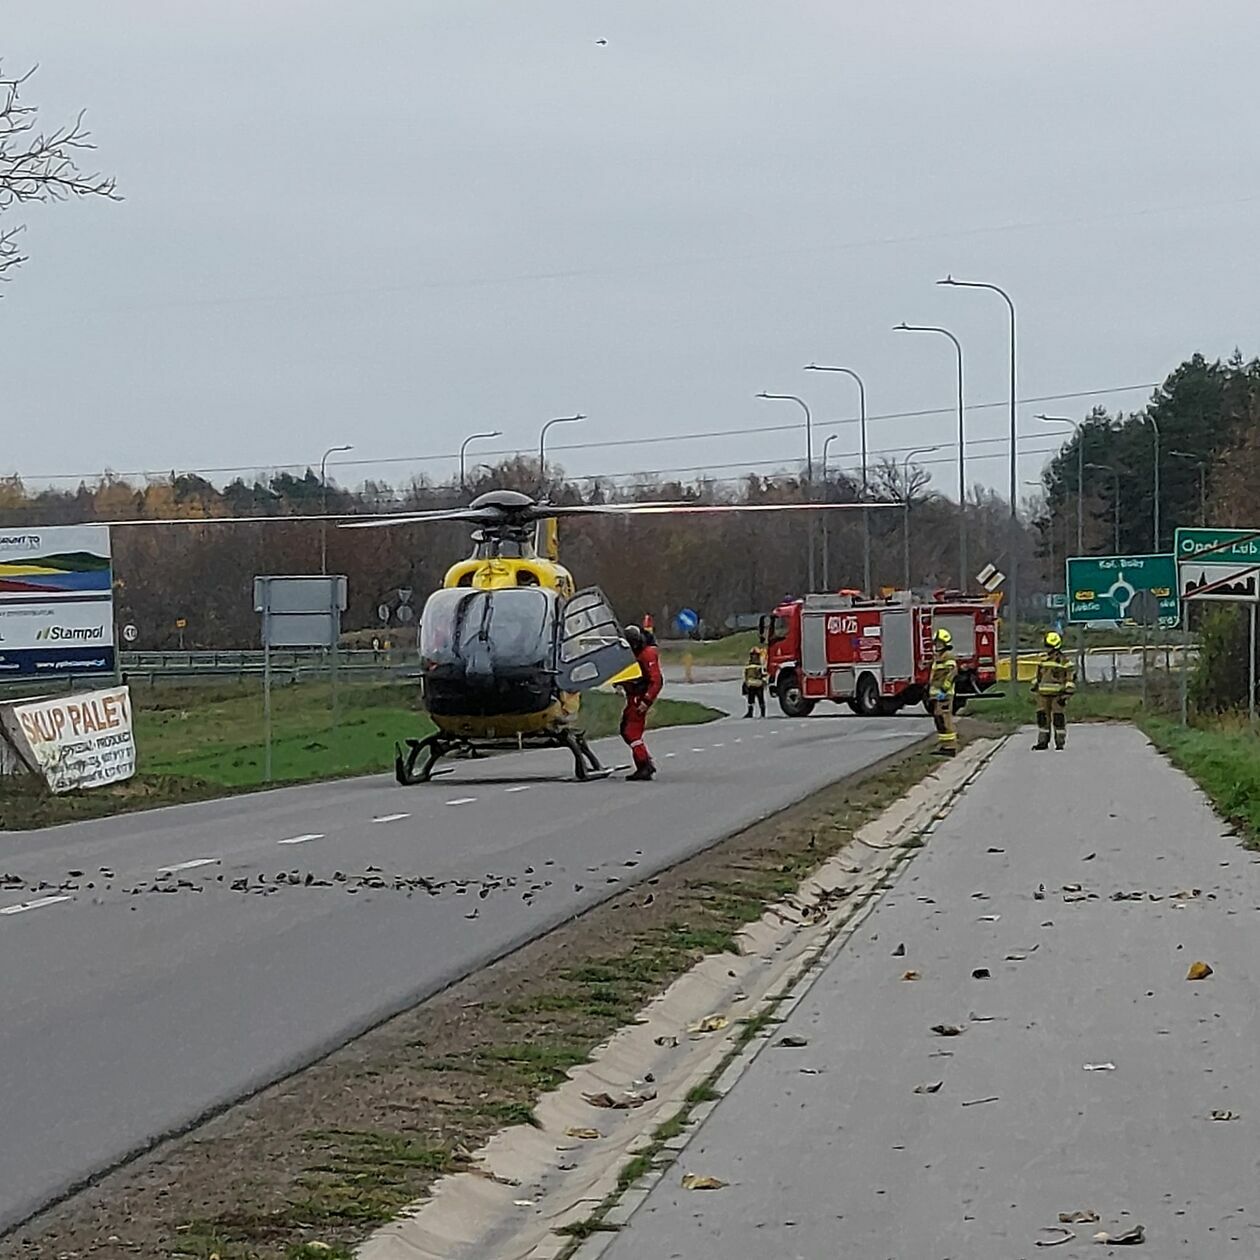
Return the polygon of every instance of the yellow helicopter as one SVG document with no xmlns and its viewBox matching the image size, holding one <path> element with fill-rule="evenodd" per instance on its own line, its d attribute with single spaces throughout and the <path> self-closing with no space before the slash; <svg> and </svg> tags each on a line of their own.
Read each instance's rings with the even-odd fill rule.
<svg viewBox="0 0 1260 1260">
<path fill-rule="evenodd" d="M 557 521 L 567 517 L 853 509 L 857 504 L 735 504 L 643 503 L 563 506 L 540 503 L 520 492 L 502 489 L 484 493 L 467 506 L 340 523 L 341 529 L 378 528 L 441 521 L 465 521 L 473 526 L 474 554 L 450 567 L 441 588 L 429 596 L 421 613 L 420 654 L 422 701 L 437 731 L 396 748 L 395 776 L 402 786 L 429 781 L 440 758 L 452 754 L 476 756 L 488 750 L 550 747 L 570 750 L 579 781 L 608 775 L 577 723 L 581 692 L 638 677 L 639 668 L 614 612 L 598 587 L 577 590 L 572 575 L 558 560 Z"/>
</svg>

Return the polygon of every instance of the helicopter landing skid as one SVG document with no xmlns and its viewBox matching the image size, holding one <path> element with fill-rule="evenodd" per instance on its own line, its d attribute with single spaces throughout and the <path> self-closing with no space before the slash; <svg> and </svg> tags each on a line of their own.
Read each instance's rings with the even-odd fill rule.
<svg viewBox="0 0 1260 1260">
<path fill-rule="evenodd" d="M 409 786 L 425 783 L 438 776 L 452 773 L 454 768 L 435 769 L 437 762 L 446 755 L 478 760 L 487 753 L 470 740 L 434 734 L 421 739 L 407 739 L 405 752 L 401 744 L 395 744 L 395 778 L 400 785 Z M 576 781 L 583 782 L 608 777 L 616 768 L 604 768 L 581 730 L 563 727 L 542 733 L 531 742 L 534 747 L 566 748 L 574 757 L 574 774 Z"/>
</svg>

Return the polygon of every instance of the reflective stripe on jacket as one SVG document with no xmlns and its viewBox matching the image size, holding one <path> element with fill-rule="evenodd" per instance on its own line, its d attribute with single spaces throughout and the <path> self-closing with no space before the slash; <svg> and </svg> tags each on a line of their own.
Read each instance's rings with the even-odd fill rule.
<svg viewBox="0 0 1260 1260">
<path fill-rule="evenodd" d="M 1038 663 L 1036 677 L 1033 688 L 1037 694 L 1046 695 L 1073 694 L 1075 689 L 1075 668 L 1072 662 L 1061 654 L 1044 656 Z"/>
<path fill-rule="evenodd" d="M 951 652 L 937 654 L 934 658 L 929 683 L 929 695 L 931 699 L 941 694 L 948 696 L 954 696 L 957 668 L 957 662 Z"/>
</svg>

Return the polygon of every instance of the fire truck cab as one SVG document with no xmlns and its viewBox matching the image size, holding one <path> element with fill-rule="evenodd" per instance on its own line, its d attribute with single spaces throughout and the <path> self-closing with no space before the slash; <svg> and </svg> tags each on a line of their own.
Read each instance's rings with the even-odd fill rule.
<svg viewBox="0 0 1260 1260">
<path fill-rule="evenodd" d="M 786 716 L 807 716 L 821 700 L 847 704 L 858 716 L 892 715 L 905 706 L 924 701 L 933 655 L 933 634 L 938 627 L 950 630 L 958 668 L 955 707 L 960 708 L 968 694 L 980 694 L 996 681 L 996 612 L 992 603 L 941 590 L 926 601 L 900 591 L 886 599 L 869 600 L 851 594 L 811 595 L 782 603 L 762 619 L 761 634 L 766 650 L 768 679 Z"/>
</svg>

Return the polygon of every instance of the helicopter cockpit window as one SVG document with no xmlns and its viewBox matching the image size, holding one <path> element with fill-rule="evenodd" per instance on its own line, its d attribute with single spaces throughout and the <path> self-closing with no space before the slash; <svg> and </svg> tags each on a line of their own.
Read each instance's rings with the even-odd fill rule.
<svg viewBox="0 0 1260 1260">
<path fill-rule="evenodd" d="M 487 591 L 451 589 L 434 592 L 425 607 L 421 635 L 421 655 L 425 662 L 437 666 L 462 664 L 468 671 L 488 673 L 500 669 L 549 667 L 555 635 L 556 597 L 553 592 L 539 588 L 509 589 Z"/>
<path fill-rule="evenodd" d="M 621 630 L 607 603 L 598 592 L 583 592 L 570 599 L 566 605 L 560 655 L 562 662 L 573 661 L 602 647 L 621 642 Z"/>
</svg>

